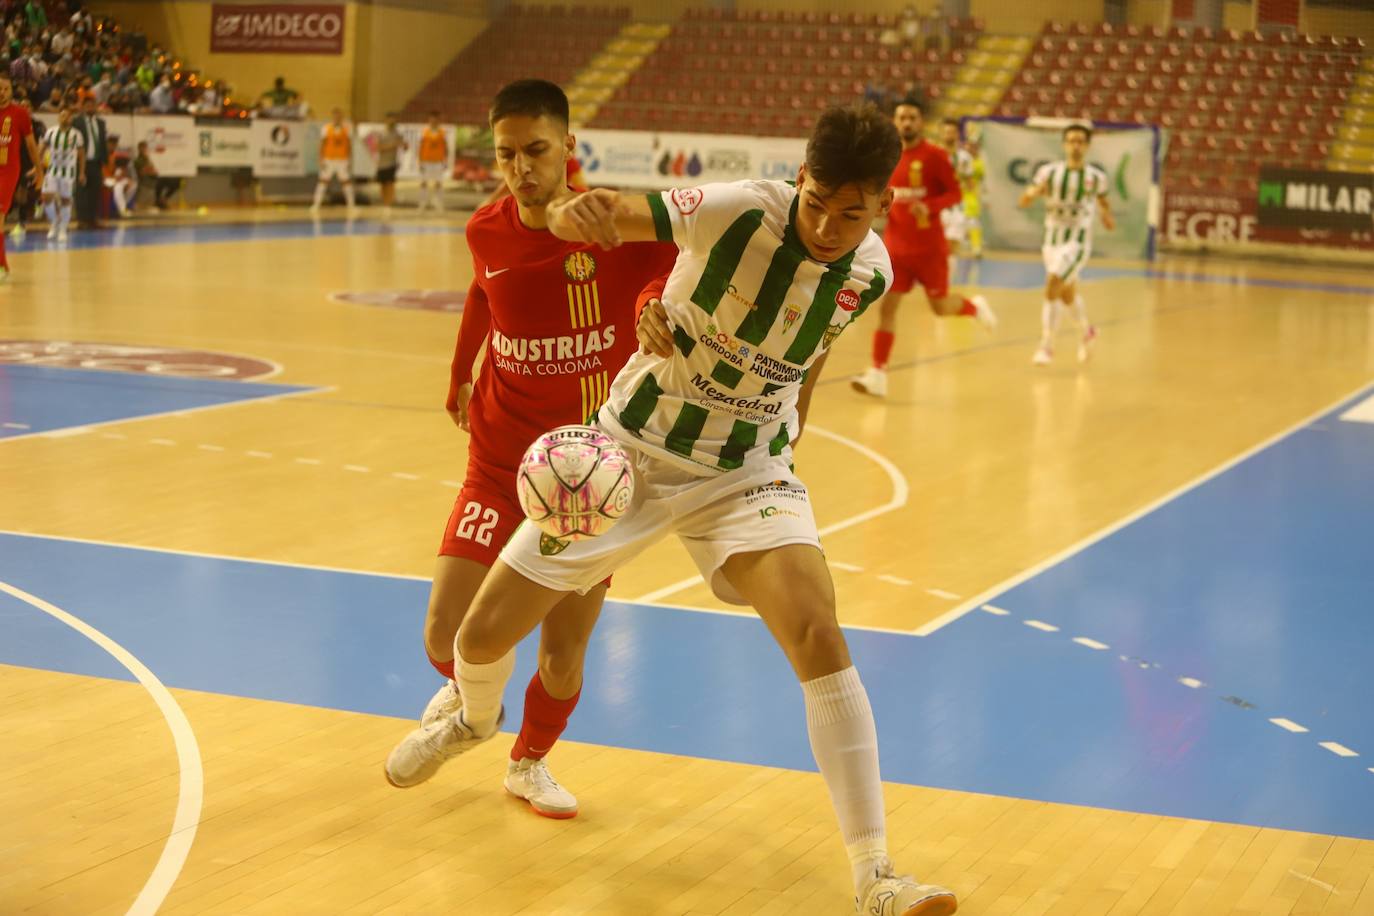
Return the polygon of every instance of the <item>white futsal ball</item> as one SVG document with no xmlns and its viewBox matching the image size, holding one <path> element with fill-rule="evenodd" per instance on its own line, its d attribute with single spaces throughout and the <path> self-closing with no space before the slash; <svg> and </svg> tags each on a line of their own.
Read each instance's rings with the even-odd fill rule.
<svg viewBox="0 0 1374 916">
<path fill-rule="evenodd" d="M 540 436 L 525 452 L 517 477 L 517 494 L 525 516 L 551 538 L 572 539 L 598 536 L 608 531 L 629 507 L 633 493 L 633 480 L 629 456 L 616 441 L 593 427 L 570 425 L 556 428 Z"/>
</svg>

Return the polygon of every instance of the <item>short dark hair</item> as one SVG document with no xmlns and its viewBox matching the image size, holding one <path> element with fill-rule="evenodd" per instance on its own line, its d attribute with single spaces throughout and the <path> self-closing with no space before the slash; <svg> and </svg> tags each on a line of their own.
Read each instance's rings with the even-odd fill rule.
<svg viewBox="0 0 1374 916">
<path fill-rule="evenodd" d="M 541 79 L 522 79 L 508 84 L 498 91 L 493 101 L 489 114 L 489 124 L 493 126 L 505 117 L 519 115 L 535 118 L 542 116 L 547 116 L 565 125 L 569 124 L 569 104 L 566 94 L 557 84 Z"/>
<path fill-rule="evenodd" d="M 901 141 L 891 120 L 870 104 L 859 107 L 831 107 L 820 116 L 807 143 L 805 161 L 807 174 L 826 187 L 836 190 L 848 184 L 857 184 L 867 191 L 878 191 L 885 188 L 901 156 Z"/>
<path fill-rule="evenodd" d="M 1093 135 L 1093 131 L 1091 127 L 1085 124 L 1075 123 L 1065 127 L 1060 138 L 1066 139 L 1069 133 L 1077 131 L 1083 133 L 1085 141 L 1090 143 Z"/>
<path fill-rule="evenodd" d="M 946 117 L 942 119 L 942 125 L 951 126 L 958 128 L 961 126 L 958 119 L 951 117 Z"/>
<path fill-rule="evenodd" d="M 894 113 L 895 108 L 905 106 L 914 107 L 924 115 L 926 107 L 924 100 L 915 94 L 909 94 L 899 98 L 894 105 Z"/>
</svg>

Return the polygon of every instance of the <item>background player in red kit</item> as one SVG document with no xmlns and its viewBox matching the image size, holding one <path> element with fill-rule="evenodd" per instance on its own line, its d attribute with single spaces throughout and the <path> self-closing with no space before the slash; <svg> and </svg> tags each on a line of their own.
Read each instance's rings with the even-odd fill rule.
<svg viewBox="0 0 1374 916">
<path fill-rule="evenodd" d="M 497 161 L 511 195 L 474 213 L 465 230 L 476 273 L 466 301 L 454 358 L 447 409 L 459 427 L 471 433 L 467 475 L 445 530 L 432 587 L 425 629 L 426 650 L 434 667 L 449 679 L 428 705 L 420 724 L 387 757 L 386 776 L 395 786 L 408 787 L 430 778 L 450 754 L 460 701 L 453 679 L 453 639 L 472 599 L 509 536 L 524 518 L 516 497 L 515 474 L 526 447 L 543 432 L 560 425 L 583 422 L 608 397 L 611 381 L 637 346 L 634 323 L 635 298 L 646 285 L 671 271 L 677 248 L 657 243 L 626 245 L 611 251 L 558 239 L 546 230 L 545 209 L 568 194 L 566 162 L 575 144 L 568 130 L 568 101 L 559 86 L 540 80 L 523 80 L 505 86 L 496 96 L 490 115 Z M 552 778 L 543 759 L 565 727 L 580 694 L 584 653 L 605 593 L 605 585 L 582 596 L 570 595 L 548 619 L 541 632 L 538 669 L 527 689 L 522 727 L 511 753 L 505 786 L 547 817 L 573 817 L 577 800 Z M 484 338 L 488 341 L 485 366 L 474 384 L 471 370 Z"/>
<path fill-rule="evenodd" d="M 0 227 L 4 225 L 4 216 L 9 210 L 20 178 L 21 160 L 20 142 L 26 143 L 34 169 L 36 187 L 41 188 L 44 176 L 43 161 L 33 135 L 32 123 L 28 109 L 14 102 L 12 84 L 8 73 L 0 72 Z M 4 231 L 0 228 L 0 283 L 9 278 L 9 267 L 4 245 Z"/>
<path fill-rule="evenodd" d="M 893 116 L 904 150 L 889 185 L 897 192 L 883 237 L 891 259 L 894 273 L 892 285 L 880 303 L 880 322 L 873 339 L 872 366 L 850 384 L 860 391 L 880 397 L 887 395 L 886 369 L 894 343 L 897 307 L 903 295 L 919 282 L 933 311 L 940 316 L 972 316 L 990 330 L 996 327 L 997 317 L 982 296 L 966 297 L 949 291 L 949 249 L 940 218 L 941 210 L 960 205 L 963 193 L 946 150 L 923 138 L 923 103 L 912 96 L 897 102 Z"/>
</svg>

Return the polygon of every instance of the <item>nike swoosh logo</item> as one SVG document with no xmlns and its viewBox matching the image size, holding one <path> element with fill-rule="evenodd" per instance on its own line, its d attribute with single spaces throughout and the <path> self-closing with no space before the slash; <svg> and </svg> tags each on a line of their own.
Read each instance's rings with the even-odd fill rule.
<svg viewBox="0 0 1374 916">
<path fill-rule="evenodd" d="M 489 279 L 493 278 L 512 269 L 510 268 L 506 268 L 494 271 L 487 267 L 485 269 L 485 277 Z"/>
</svg>

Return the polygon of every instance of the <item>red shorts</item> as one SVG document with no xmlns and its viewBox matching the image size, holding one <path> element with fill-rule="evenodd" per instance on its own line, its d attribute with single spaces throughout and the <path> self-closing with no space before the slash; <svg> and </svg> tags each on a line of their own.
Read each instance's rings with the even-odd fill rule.
<svg viewBox="0 0 1374 916">
<path fill-rule="evenodd" d="M 927 297 L 932 301 L 945 298 L 949 292 L 949 272 L 948 253 L 945 248 L 932 246 L 917 253 L 909 252 L 890 252 L 894 275 L 891 290 L 897 293 L 909 292 L 916 283 L 923 287 Z"/>
<path fill-rule="evenodd" d="M 486 467 L 470 460 L 466 477 L 447 522 L 438 555 L 470 559 L 489 567 L 493 565 L 505 543 L 525 517 L 519 505 L 515 488 L 515 475 Z"/>
</svg>

